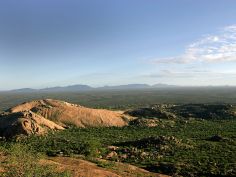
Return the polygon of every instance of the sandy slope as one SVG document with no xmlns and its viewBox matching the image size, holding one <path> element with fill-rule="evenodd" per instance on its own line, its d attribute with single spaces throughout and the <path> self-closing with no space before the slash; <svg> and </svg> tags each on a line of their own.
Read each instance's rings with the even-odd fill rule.
<svg viewBox="0 0 236 177">
<path fill-rule="evenodd" d="M 77 158 L 65 157 L 54 157 L 50 158 L 41 160 L 42 165 L 43 164 L 53 164 L 57 166 L 59 171 L 62 171 L 67 170 L 71 172 L 72 172 L 73 177 L 125 177 L 135 177 L 139 176 L 158 177 L 169 177 L 166 175 L 159 174 L 157 173 L 152 173 L 143 169 L 137 167 L 132 165 L 121 163 L 115 162 L 111 168 L 106 168 L 98 167 L 95 163 L 89 162 L 88 161 Z M 106 161 L 107 164 L 110 161 Z"/>
</svg>

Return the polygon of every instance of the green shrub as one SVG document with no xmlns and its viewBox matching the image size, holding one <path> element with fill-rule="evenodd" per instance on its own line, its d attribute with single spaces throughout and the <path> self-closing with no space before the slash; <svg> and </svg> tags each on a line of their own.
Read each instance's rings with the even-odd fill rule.
<svg viewBox="0 0 236 177">
<path fill-rule="evenodd" d="M 88 157 L 97 157 L 103 153 L 104 149 L 103 149 L 101 144 L 100 141 L 99 141 L 95 139 L 92 139 L 88 140 L 85 142 L 84 143 L 81 150 L 81 154 L 83 154 Z"/>
<path fill-rule="evenodd" d="M 10 147 L 7 151 L 8 155 L 6 169 L 6 171 L 3 176 L 10 177 L 49 177 L 47 176 L 54 177 L 69 177 L 70 175 L 68 172 L 64 172 L 60 173 L 55 172 L 55 168 L 52 166 L 39 165 L 39 160 L 41 156 L 38 153 L 34 152 L 26 146 L 17 143 L 10 146 Z"/>
</svg>

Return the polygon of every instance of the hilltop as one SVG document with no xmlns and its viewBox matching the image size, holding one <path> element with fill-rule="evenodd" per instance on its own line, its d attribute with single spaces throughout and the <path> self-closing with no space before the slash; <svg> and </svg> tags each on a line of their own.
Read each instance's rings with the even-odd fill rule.
<svg viewBox="0 0 236 177">
<path fill-rule="evenodd" d="M 79 105 L 57 100 L 49 99 L 45 99 L 43 100 L 39 100 L 28 102 L 23 103 L 7 110 L 0 115 L 0 135 L 5 136 L 11 136 L 19 134 L 41 134 L 46 133 L 48 129 L 55 130 L 62 130 L 70 125 L 77 127 L 109 127 L 114 126 L 121 127 L 127 125 L 130 117 L 125 115 L 121 112 L 102 109 L 95 109 L 84 107 Z"/>
</svg>

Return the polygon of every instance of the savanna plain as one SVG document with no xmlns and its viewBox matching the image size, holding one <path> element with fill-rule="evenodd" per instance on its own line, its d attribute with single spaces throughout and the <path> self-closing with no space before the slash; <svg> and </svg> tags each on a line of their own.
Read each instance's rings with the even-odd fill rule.
<svg viewBox="0 0 236 177">
<path fill-rule="evenodd" d="M 32 104 L 32 100 L 41 100 L 24 109 L 22 115 L 27 111 L 34 115 L 43 117 L 61 126 L 64 130 L 47 130 L 47 133 L 40 135 L 34 131 L 28 134 L 7 134 L 4 128 L 0 129 L 0 176 L 102 176 L 208 176 L 217 177 L 236 176 L 236 87 L 192 87 L 182 88 L 143 89 L 131 90 L 119 90 L 72 92 L 0 92 L 0 109 L 1 119 L 14 115 L 16 109 L 22 108 L 21 103 L 27 103 Z M 109 118 L 101 118 L 104 122 L 100 121 L 98 126 L 94 112 L 82 113 L 88 116 L 86 121 L 90 120 L 89 115 L 93 116 L 95 125 L 83 120 L 74 122 L 63 119 L 67 110 L 81 109 L 80 113 L 90 108 L 110 111 L 122 117 L 122 122 L 114 126 Z M 53 112 L 59 104 L 63 104 L 63 112 Z M 52 100 L 61 100 L 60 103 Z"/>
</svg>

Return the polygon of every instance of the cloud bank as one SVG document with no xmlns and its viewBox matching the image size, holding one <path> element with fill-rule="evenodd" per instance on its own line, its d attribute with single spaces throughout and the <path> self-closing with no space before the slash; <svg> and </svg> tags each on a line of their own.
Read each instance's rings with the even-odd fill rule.
<svg viewBox="0 0 236 177">
<path fill-rule="evenodd" d="M 153 59 L 152 58 L 151 63 L 162 64 L 167 64 L 171 63 L 178 64 L 182 64 L 196 62 L 210 63 L 215 62 L 236 62 L 236 24 L 234 25 L 228 26 L 220 30 L 217 33 L 213 34 L 207 35 L 187 46 L 183 54 L 179 56 L 170 57 L 164 58 L 159 58 Z"/>
<path fill-rule="evenodd" d="M 160 82 L 172 84 L 183 85 L 236 85 L 236 24 L 222 28 L 216 32 L 211 34 L 205 35 L 199 39 L 186 46 L 183 53 L 178 56 L 173 56 L 165 58 L 155 58 L 147 61 L 150 67 L 149 72 L 144 73 L 141 77 L 145 79 L 150 82 Z"/>
</svg>

